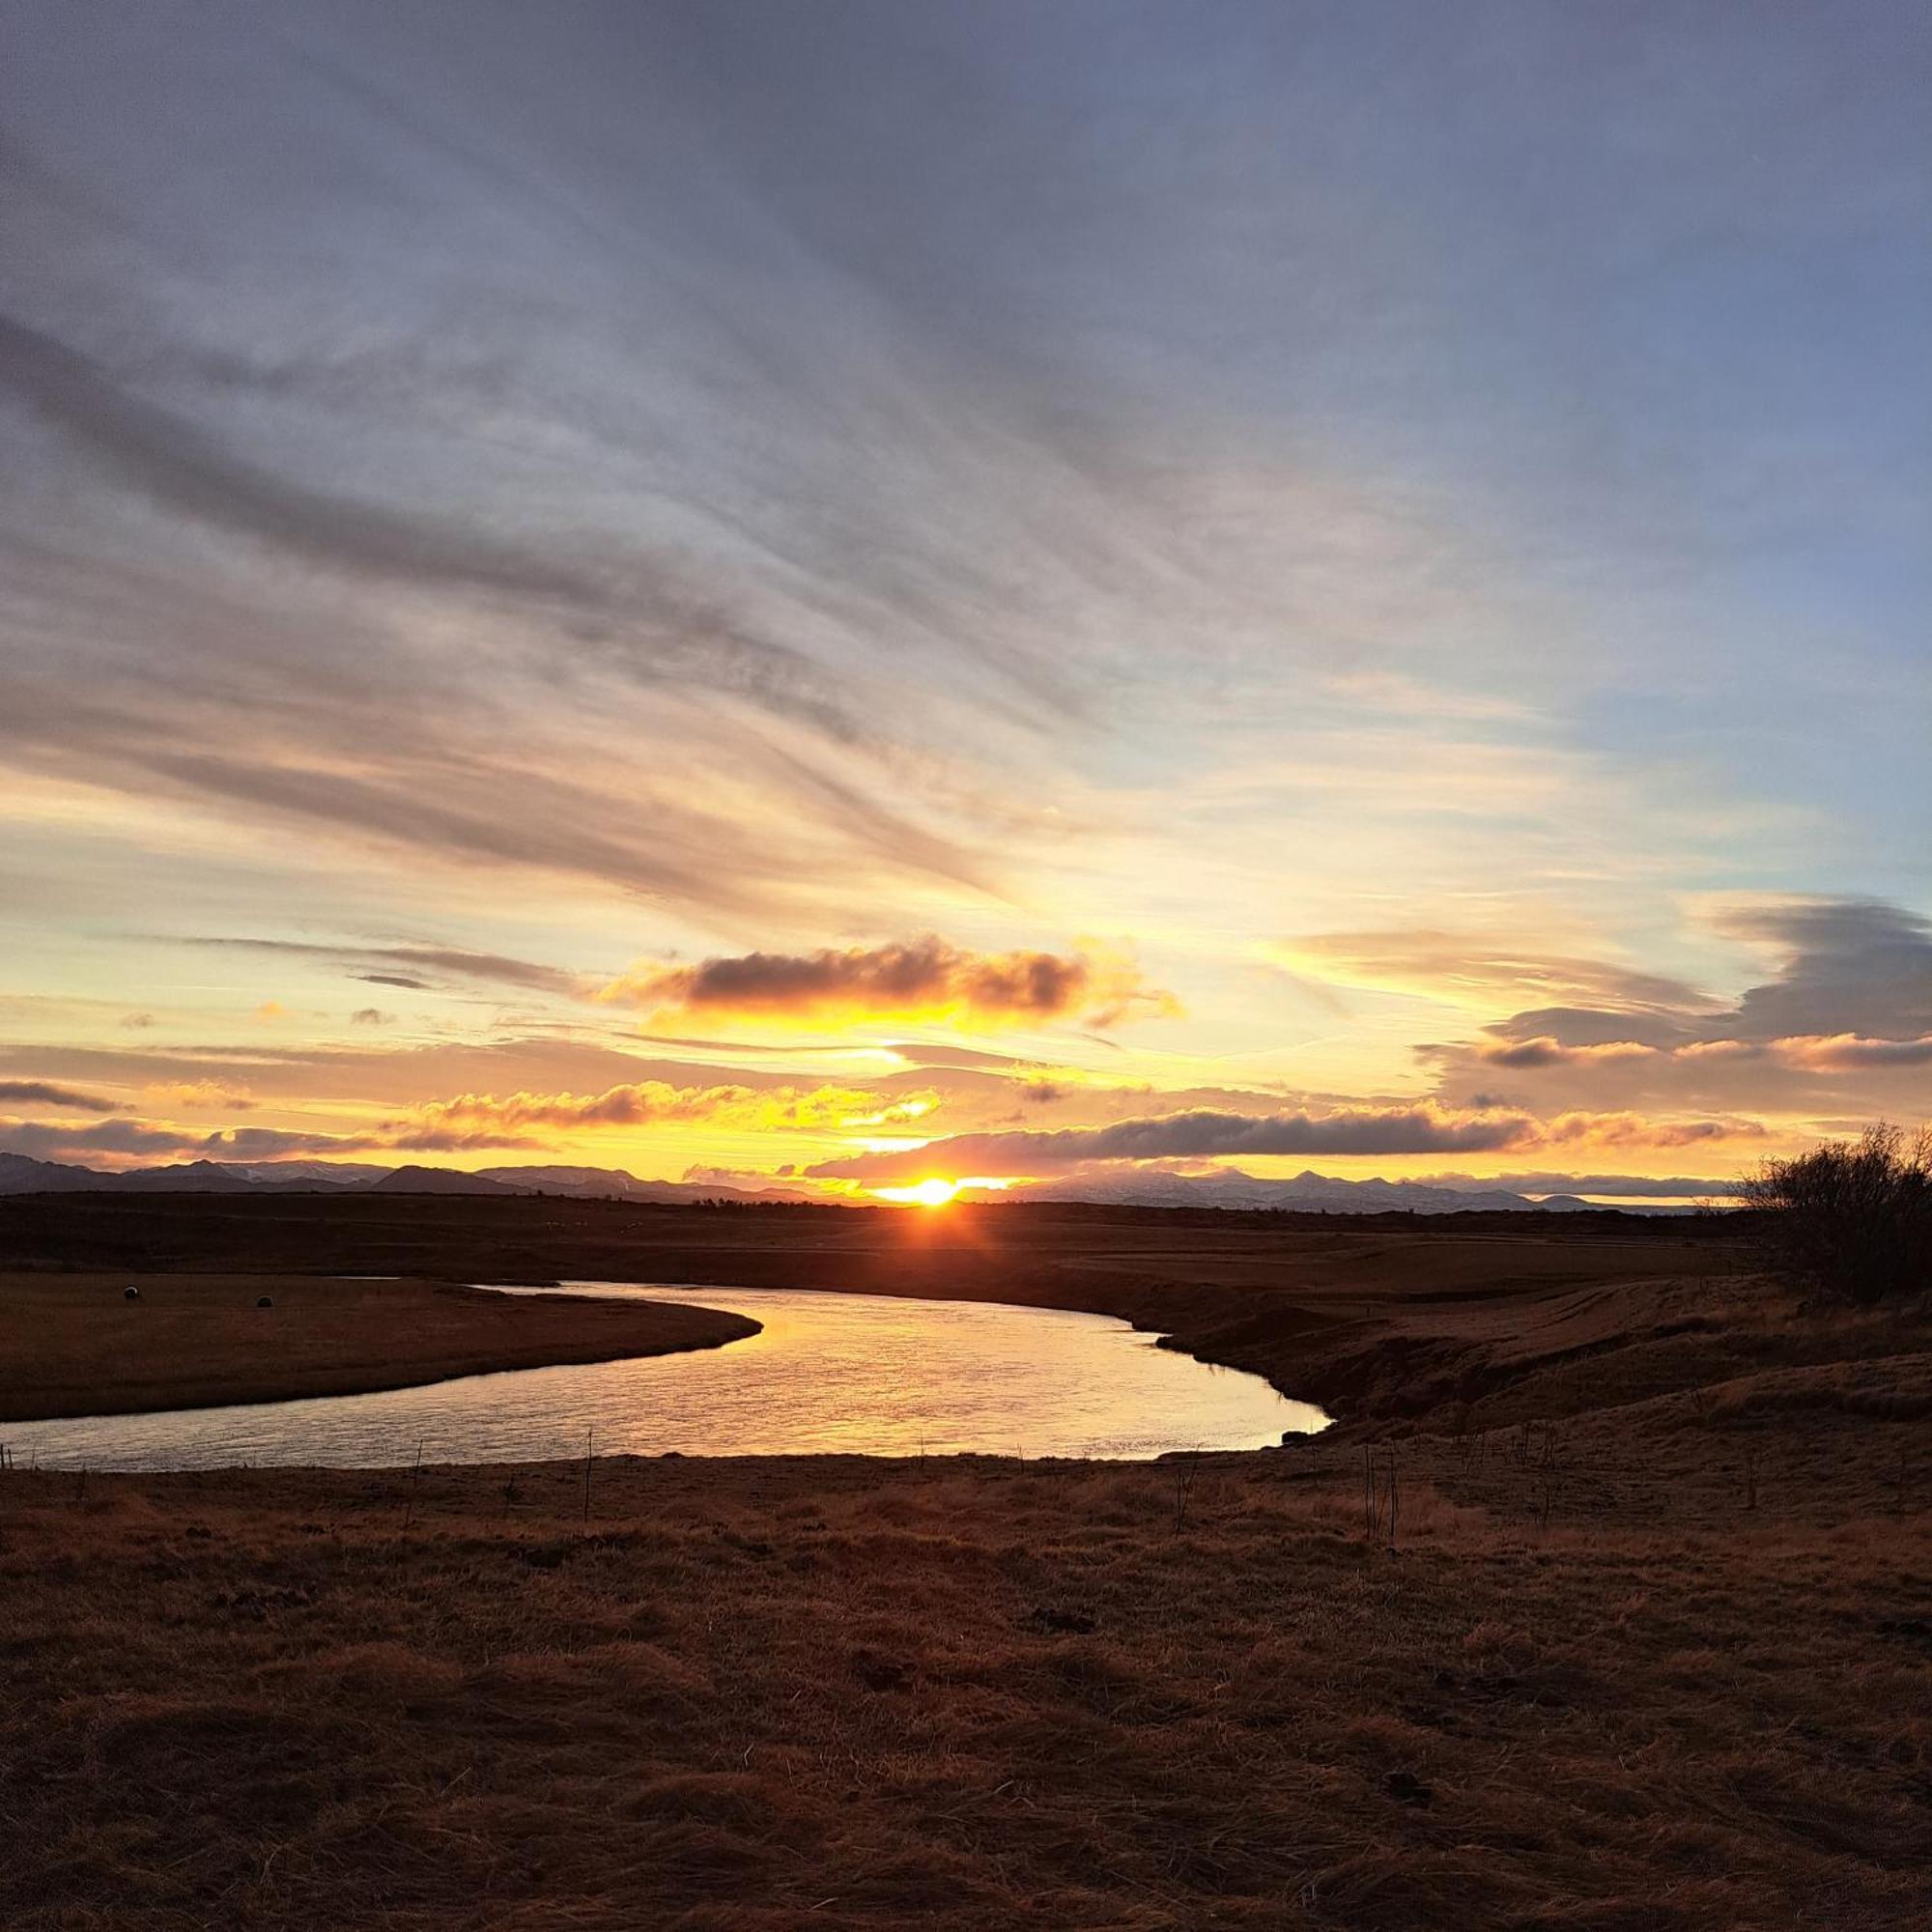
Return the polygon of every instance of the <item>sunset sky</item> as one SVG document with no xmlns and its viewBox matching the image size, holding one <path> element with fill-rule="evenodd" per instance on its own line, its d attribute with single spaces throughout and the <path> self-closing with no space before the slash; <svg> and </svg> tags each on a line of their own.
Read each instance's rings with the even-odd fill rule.
<svg viewBox="0 0 1932 1932">
<path fill-rule="evenodd" d="M 1932 1110 L 1932 13 L 1921 5 L 998 4 L 13 0 L 0 46 L 0 1151 L 108 1168 L 209 1158 L 582 1164 L 860 1196 L 926 1179 L 1108 1181 L 1133 1170 L 1491 1178 L 1613 1198 L 1690 1196 L 1812 1138 Z"/>
</svg>

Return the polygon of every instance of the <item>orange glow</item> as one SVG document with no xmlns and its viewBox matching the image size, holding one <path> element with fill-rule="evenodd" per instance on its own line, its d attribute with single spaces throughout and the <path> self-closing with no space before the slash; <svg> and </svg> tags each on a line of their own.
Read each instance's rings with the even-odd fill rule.
<svg viewBox="0 0 1932 1932">
<path fill-rule="evenodd" d="M 908 1186 L 879 1188 L 872 1191 L 881 1199 L 931 1208 L 943 1208 L 951 1202 L 959 1190 L 960 1182 L 936 1177 L 932 1177 Z"/>
</svg>

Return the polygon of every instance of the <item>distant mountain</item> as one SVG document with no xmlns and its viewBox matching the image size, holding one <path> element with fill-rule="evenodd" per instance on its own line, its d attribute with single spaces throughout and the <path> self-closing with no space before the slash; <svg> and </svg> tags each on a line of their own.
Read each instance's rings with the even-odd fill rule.
<svg viewBox="0 0 1932 1932">
<path fill-rule="evenodd" d="M 484 1176 L 461 1171 L 412 1164 L 398 1168 L 367 1185 L 367 1192 L 458 1195 L 503 1195 L 524 1192 Z"/>
<path fill-rule="evenodd" d="M 1344 1212 L 1594 1211 L 1591 1204 L 1571 1195 L 1541 1200 L 1504 1189 L 1463 1189 L 1375 1179 L 1352 1180 L 1307 1171 L 1289 1179 L 1265 1179 L 1233 1169 L 1203 1176 L 1143 1170 L 1115 1176 L 1037 1182 L 980 1198 L 1032 1201 L 1077 1201 L 1108 1205 Z"/>
<path fill-rule="evenodd" d="M 520 1191 L 670 1205 L 687 1204 L 701 1200 L 726 1200 L 755 1202 L 805 1202 L 816 1198 L 791 1190 L 753 1190 L 727 1184 L 641 1180 L 626 1171 L 595 1167 L 540 1166 L 499 1166 L 479 1170 L 482 1175 Z"/>
<path fill-rule="evenodd" d="M 720 1183 L 643 1180 L 623 1170 L 578 1166 L 503 1166 L 469 1172 L 413 1164 L 397 1168 L 306 1160 L 242 1163 L 202 1161 L 112 1173 L 0 1152 L 0 1195 L 58 1191 L 270 1193 L 340 1191 L 454 1195 L 549 1195 L 663 1205 L 719 1201 L 765 1204 L 810 1202 L 815 1197 L 788 1189 L 755 1190 Z M 1035 1182 L 1000 1192 L 969 1194 L 968 1199 L 1020 1202 L 1077 1202 L 1120 1206 L 1339 1212 L 1600 1211 L 1593 1203 L 1564 1194 L 1539 1199 L 1508 1190 L 1328 1177 L 1310 1171 L 1286 1179 L 1259 1178 L 1235 1169 L 1202 1176 L 1141 1168 L 1131 1173 Z M 1680 1205 L 1657 1203 L 1625 1211 L 1666 1213 L 1690 1211 Z"/>
<path fill-rule="evenodd" d="M 366 1187 L 391 1171 L 375 1165 L 334 1170 L 329 1176 L 304 1170 L 327 1168 L 325 1162 L 229 1164 L 206 1160 L 109 1173 L 71 1164 L 45 1162 L 0 1152 L 0 1195 L 33 1192 L 115 1191 L 225 1193 L 306 1191 L 327 1186 Z"/>
<path fill-rule="evenodd" d="M 721 1200 L 751 1202 L 806 1202 L 815 1197 L 785 1189 L 760 1191 L 724 1184 L 642 1180 L 623 1170 L 567 1166 L 498 1167 L 471 1173 L 418 1164 L 390 1168 L 373 1164 L 297 1160 L 277 1162 L 225 1163 L 205 1160 L 112 1173 L 0 1152 L 0 1195 L 38 1192 L 213 1192 L 216 1193 L 356 1192 L 464 1194 L 548 1194 L 669 1205 Z"/>
<path fill-rule="evenodd" d="M 0 1194 L 85 1190 L 97 1187 L 106 1178 L 87 1169 L 44 1161 L 14 1153 L 0 1153 Z"/>
<path fill-rule="evenodd" d="M 136 1191 L 247 1193 L 256 1185 L 243 1173 L 213 1161 L 201 1160 L 156 1169 L 144 1170 L 104 1178 L 110 1187 Z"/>
<path fill-rule="evenodd" d="M 338 1163 L 320 1160 L 295 1159 L 270 1162 L 219 1163 L 225 1172 L 259 1186 L 365 1188 L 394 1171 L 390 1166 L 363 1163 Z"/>
</svg>

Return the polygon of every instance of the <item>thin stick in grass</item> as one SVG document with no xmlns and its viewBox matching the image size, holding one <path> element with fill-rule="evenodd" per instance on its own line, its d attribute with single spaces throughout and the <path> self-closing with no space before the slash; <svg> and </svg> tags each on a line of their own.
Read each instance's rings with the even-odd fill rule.
<svg viewBox="0 0 1932 1932">
<path fill-rule="evenodd" d="M 1175 1465 L 1176 1513 L 1173 1533 L 1178 1536 L 1184 1530 L 1193 1487 L 1198 1470 L 1199 1453 L 1195 1452 Z"/>
<path fill-rule="evenodd" d="M 406 1531 L 412 1528 L 426 1437 L 419 1438 L 412 1467 L 407 1501 L 405 1521 L 403 1526 Z"/>
</svg>

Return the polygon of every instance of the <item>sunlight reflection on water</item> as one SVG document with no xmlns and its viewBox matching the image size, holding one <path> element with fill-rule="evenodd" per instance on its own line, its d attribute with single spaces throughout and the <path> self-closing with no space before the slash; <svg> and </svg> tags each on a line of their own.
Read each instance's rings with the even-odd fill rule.
<svg viewBox="0 0 1932 1932">
<path fill-rule="evenodd" d="M 682 1301 L 741 1312 L 765 1324 L 757 1336 L 716 1350 L 599 1364 L 517 1371 L 381 1393 L 209 1409 L 11 1425 L 5 1430 L 19 1463 L 126 1469 L 292 1464 L 384 1467 L 412 1461 L 419 1441 L 429 1462 L 469 1463 L 582 1457 L 588 1430 L 599 1454 L 970 1453 L 1138 1460 L 1176 1450 L 1257 1448 L 1323 1426 L 1321 1410 L 1282 1397 L 1262 1378 L 1200 1363 L 1108 1317 L 1050 1309 L 797 1291 L 570 1283 L 573 1292 L 611 1297 Z"/>
</svg>

